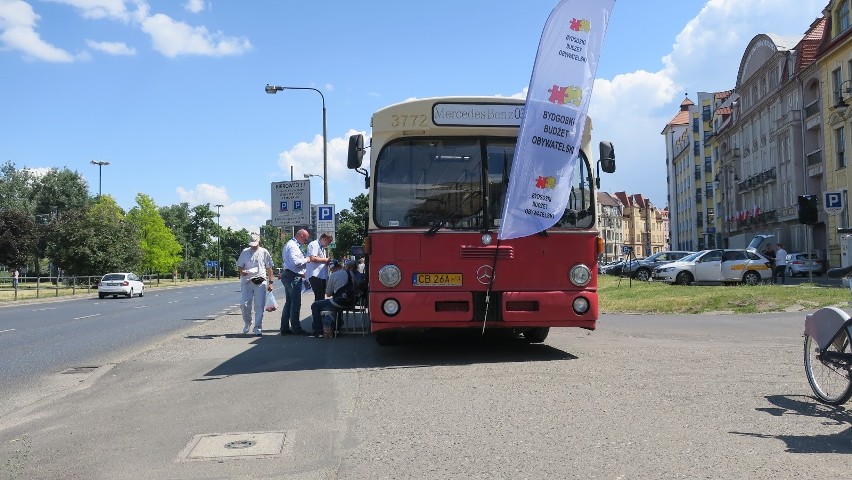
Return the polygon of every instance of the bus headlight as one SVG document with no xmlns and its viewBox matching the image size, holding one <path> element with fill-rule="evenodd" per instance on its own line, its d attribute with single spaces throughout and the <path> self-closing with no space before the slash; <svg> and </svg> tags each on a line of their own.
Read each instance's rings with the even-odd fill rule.
<svg viewBox="0 0 852 480">
<path fill-rule="evenodd" d="M 582 297 L 577 297 L 573 302 L 573 309 L 575 313 L 580 315 L 584 314 L 588 311 L 590 306 L 589 302 L 586 298 Z"/>
<path fill-rule="evenodd" d="M 400 283 L 401 279 L 401 271 L 397 266 L 393 265 L 385 265 L 379 270 L 378 275 L 379 280 L 381 284 L 388 288 L 392 288 L 396 286 Z"/>
<path fill-rule="evenodd" d="M 483 233 L 481 237 L 481 241 L 484 246 L 488 246 L 492 243 L 493 239 L 491 234 L 489 233 Z"/>
<path fill-rule="evenodd" d="M 585 264 L 579 264 L 572 267 L 569 273 L 569 278 L 572 283 L 576 286 L 582 287 L 586 285 L 590 282 L 591 278 L 591 271 Z"/>
<path fill-rule="evenodd" d="M 398 301 L 392 298 L 385 300 L 382 304 L 382 310 L 385 315 L 389 316 L 394 316 L 398 313 L 400 309 L 400 305 Z"/>
</svg>

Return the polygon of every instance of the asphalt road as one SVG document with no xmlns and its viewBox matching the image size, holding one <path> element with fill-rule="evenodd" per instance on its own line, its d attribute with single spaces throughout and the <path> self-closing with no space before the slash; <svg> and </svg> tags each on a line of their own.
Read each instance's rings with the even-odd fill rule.
<svg viewBox="0 0 852 480">
<path fill-rule="evenodd" d="M 99 299 L 95 296 L 91 297 L 6 305 L 0 308 L 0 399 L 11 399 L 10 393 L 36 381 L 43 375 L 65 371 L 72 368 L 97 366 L 122 357 L 124 353 L 138 350 L 142 346 L 163 339 L 177 331 L 189 328 L 195 322 L 209 321 L 222 315 L 226 311 L 239 308 L 239 285 L 235 282 L 173 288 L 147 288 L 144 297 Z M 0 400 L 0 413 L 5 402 Z"/>
<path fill-rule="evenodd" d="M 802 366 L 803 313 L 672 316 L 604 315 L 594 333 L 576 329 L 553 330 L 545 344 L 531 345 L 515 340 L 439 335 L 421 336 L 394 347 L 378 347 L 372 338 L 350 335 L 335 339 L 266 335 L 261 338 L 233 335 L 240 318 L 232 314 L 198 324 L 87 375 L 80 375 L 76 385 L 0 418 L 0 464 L 20 478 L 105 479 L 209 479 L 232 478 L 401 479 L 537 478 L 630 479 L 848 478 L 852 463 L 852 417 L 846 408 L 820 405 L 811 395 Z M 271 312 L 264 323 L 276 326 L 277 312 Z"/>
</svg>

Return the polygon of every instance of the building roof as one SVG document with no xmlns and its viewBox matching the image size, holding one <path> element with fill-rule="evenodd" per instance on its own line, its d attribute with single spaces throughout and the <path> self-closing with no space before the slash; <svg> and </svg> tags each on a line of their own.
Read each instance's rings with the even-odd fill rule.
<svg viewBox="0 0 852 480">
<path fill-rule="evenodd" d="M 812 64 L 816 59 L 818 54 L 819 48 L 826 30 L 826 17 L 824 16 L 815 20 L 811 25 L 809 29 L 799 43 L 796 48 L 798 52 L 795 68 L 796 73 L 800 72 Z"/>
<path fill-rule="evenodd" d="M 597 191 L 597 199 L 598 203 L 604 206 L 620 206 L 621 204 L 619 200 L 607 192 Z"/>
<path fill-rule="evenodd" d="M 681 103 L 679 112 L 677 113 L 667 125 L 669 126 L 676 125 L 689 125 L 689 108 L 695 104 L 687 97 Z"/>
</svg>

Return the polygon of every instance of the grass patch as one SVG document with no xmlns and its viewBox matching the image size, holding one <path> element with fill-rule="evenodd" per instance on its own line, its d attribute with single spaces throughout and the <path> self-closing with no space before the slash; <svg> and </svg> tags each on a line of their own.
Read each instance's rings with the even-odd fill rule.
<svg viewBox="0 0 852 480">
<path fill-rule="evenodd" d="M 785 286 L 766 285 L 752 286 L 741 285 L 731 286 L 689 286 L 671 285 L 659 282 L 631 281 L 613 276 L 601 275 L 598 279 L 600 311 L 604 313 L 635 313 L 690 314 L 715 312 L 750 313 L 807 310 L 814 310 L 827 306 L 848 306 L 852 297 L 848 288 L 824 287 L 809 283 Z"/>
</svg>

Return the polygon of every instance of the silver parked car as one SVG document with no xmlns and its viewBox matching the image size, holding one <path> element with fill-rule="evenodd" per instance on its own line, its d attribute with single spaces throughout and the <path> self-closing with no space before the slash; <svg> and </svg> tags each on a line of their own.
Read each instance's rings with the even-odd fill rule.
<svg viewBox="0 0 852 480">
<path fill-rule="evenodd" d="M 750 285 L 756 285 L 772 279 L 772 272 L 769 260 L 760 254 L 743 249 L 713 249 L 700 251 L 687 256 L 678 261 L 665 264 L 655 268 L 652 275 L 652 279 L 673 284 L 688 285 L 693 283 L 722 284 L 744 283 Z"/>
<path fill-rule="evenodd" d="M 144 284 L 136 274 L 127 272 L 125 273 L 109 273 L 104 275 L 98 283 L 98 296 L 102 299 L 109 295 L 115 298 L 121 295 L 129 298 L 138 294 L 141 298 L 144 294 Z"/>
<path fill-rule="evenodd" d="M 819 258 L 816 254 L 808 254 L 800 252 L 793 252 L 786 255 L 786 275 L 792 277 L 799 275 L 808 276 L 812 271 L 813 275 L 820 276 L 825 270 L 823 260 Z"/>
<path fill-rule="evenodd" d="M 658 266 L 678 260 L 694 252 L 684 251 L 663 251 L 651 255 L 645 258 L 638 260 L 632 271 L 632 277 L 638 280 L 645 281 L 650 280 L 654 269 Z"/>
</svg>

